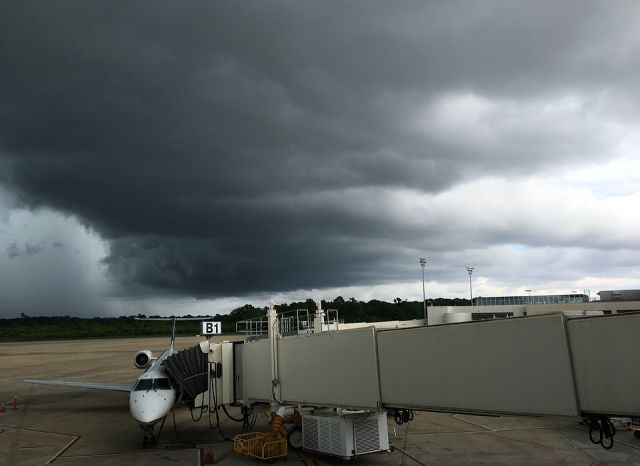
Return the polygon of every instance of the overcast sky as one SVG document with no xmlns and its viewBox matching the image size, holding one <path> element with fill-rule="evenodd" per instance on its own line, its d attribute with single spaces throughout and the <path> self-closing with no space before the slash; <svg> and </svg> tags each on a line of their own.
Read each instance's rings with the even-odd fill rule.
<svg viewBox="0 0 640 466">
<path fill-rule="evenodd" d="M 469 297 L 467 266 L 473 266 L 474 295 L 538 294 L 640 287 L 640 4 L 634 1 L 489 1 L 349 2 L 319 1 L 167 2 L 15 1 L 0 5 L 0 317 L 31 315 L 100 315 L 228 312 L 238 305 L 337 297 L 421 300 L 422 289 L 419 256 L 428 258 L 425 274 L 427 297 Z"/>
</svg>

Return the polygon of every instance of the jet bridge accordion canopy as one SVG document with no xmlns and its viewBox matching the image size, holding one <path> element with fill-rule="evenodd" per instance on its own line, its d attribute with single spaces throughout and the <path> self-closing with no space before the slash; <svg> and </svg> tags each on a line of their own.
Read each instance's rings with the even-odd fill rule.
<svg viewBox="0 0 640 466">
<path fill-rule="evenodd" d="M 168 372 L 181 389 L 183 393 L 183 399 L 195 399 L 198 394 L 207 391 L 208 385 L 208 379 L 207 375 L 208 371 L 207 354 L 203 353 L 198 345 L 190 348 L 183 350 L 167 358 L 165 365 Z"/>
</svg>

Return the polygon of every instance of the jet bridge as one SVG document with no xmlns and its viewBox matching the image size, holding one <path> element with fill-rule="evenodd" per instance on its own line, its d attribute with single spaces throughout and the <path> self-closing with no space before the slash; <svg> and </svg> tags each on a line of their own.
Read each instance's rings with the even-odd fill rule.
<svg viewBox="0 0 640 466">
<path fill-rule="evenodd" d="M 246 342 L 243 349 L 244 404 L 276 401 L 287 404 L 375 410 L 397 408 L 431 411 L 546 416 L 582 416 L 590 414 L 625 416 L 640 416 L 640 398 L 636 393 L 640 378 L 636 362 L 640 357 L 640 314 L 617 315 L 569 319 L 561 314 L 395 329 L 377 329 L 373 326 L 350 330 L 313 333 L 289 337 L 272 336 L 268 339 Z"/>
<path fill-rule="evenodd" d="M 278 318 L 272 304 L 267 319 L 268 336 L 253 335 L 242 344 L 201 342 L 201 350 L 209 353 L 209 364 L 218 369 L 209 373 L 215 397 L 203 392 L 196 405 L 235 403 L 247 406 L 257 403 L 345 410 L 362 410 L 377 415 L 388 410 L 417 410 L 502 415 L 590 417 L 592 431 L 600 432 L 600 444 L 613 437 L 609 416 L 640 417 L 640 399 L 637 395 L 640 377 L 636 361 L 640 360 L 640 313 L 576 318 L 570 318 L 562 313 L 428 326 L 417 320 L 413 326 L 368 324 L 360 328 L 332 330 L 324 322 L 324 311 L 317 311 L 314 320 L 307 319 L 302 328 L 284 337 L 279 331 Z"/>
</svg>

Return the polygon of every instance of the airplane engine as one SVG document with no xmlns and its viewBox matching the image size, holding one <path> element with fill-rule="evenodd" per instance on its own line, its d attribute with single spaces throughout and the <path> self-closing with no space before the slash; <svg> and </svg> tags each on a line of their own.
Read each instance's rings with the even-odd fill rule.
<svg viewBox="0 0 640 466">
<path fill-rule="evenodd" d="M 145 369 L 149 367 L 155 358 L 153 358 L 153 353 L 149 350 L 142 350 L 137 352 L 135 356 L 134 361 L 135 366 L 139 369 Z"/>
</svg>

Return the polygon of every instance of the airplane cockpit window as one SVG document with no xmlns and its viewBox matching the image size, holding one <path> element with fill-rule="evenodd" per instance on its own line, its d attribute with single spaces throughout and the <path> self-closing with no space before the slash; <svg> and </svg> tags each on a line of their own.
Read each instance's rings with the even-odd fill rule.
<svg viewBox="0 0 640 466">
<path fill-rule="evenodd" d="M 171 385 L 168 378 L 159 378 L 154 380 L 154 389 L 166 390 L 170 390 L 171 389 Z"/>
<path fill-rule="evenodd" d="M 139 391 L 160 390 L 169 390 L 172 388 L 170 382 L 168 378 L 162 378 L 152 379 L 147 378 L 143 379 L 140 379 L 134 389 L 134 391 Z"/>
<path fill-rule="evenodd" d="M 150 379 L 146 378 L 144 379 L 140 379 L 134 389 L 134 391 L 136 391 L 151 390 L 153 386 L 153 379 Z"/>
</svg>

